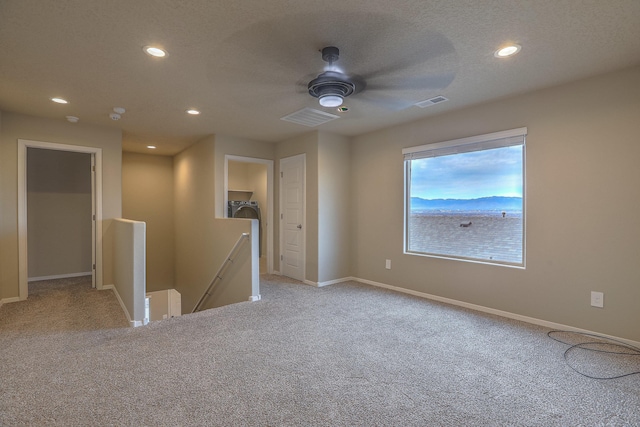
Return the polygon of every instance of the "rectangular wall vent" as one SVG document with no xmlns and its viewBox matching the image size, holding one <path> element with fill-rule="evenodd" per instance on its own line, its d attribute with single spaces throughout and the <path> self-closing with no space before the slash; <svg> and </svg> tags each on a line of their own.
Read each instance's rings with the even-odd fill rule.
<svg viewBox="0 0 640 427">
<path fill-rule="evenodd" d="M 448 98 L 447 98 L 443 96 L 437 96 L 417 103 L 415 105 L 419 107 L 423 108 L 443 102 L 448 101 Z"/>
<path fill-rule="evenodd" d="M 309 108 L 305 108 L 281 118 L 281 120 L 287 121 L 309 127 L 315 127 L 333 120 L 340 118 L 340 116 Z"/>
</svg>

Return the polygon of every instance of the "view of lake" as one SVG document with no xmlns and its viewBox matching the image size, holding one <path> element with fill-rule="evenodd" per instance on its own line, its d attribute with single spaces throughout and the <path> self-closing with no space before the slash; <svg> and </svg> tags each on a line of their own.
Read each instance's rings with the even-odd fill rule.
<svg viewBox="0 0 640 427">
<path fill-rule="evenodd" d="M 522 263 L 523 225 L 522 210 L 455 210 L 433 209 L 411 209 L 408 220 L 408 224 L 410 232 L 408 236 L 408 251 L 438 255 L 453 256 L 511 263 Z"/>
</svg>

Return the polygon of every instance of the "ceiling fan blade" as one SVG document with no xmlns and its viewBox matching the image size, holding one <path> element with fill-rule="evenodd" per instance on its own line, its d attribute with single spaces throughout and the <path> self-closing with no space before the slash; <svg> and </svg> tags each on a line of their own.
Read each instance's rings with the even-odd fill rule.
<svg viewBox="0 0 640 427">
<path fill-rule="evenodd" d="M 389 14 L 379 14 L 368 12 L 350 12 L 329 10 L 313 13 L 285 15 L 253 23 L 237 31 L 222 41 L 221 46 L 222 51 L 231 49 L 234 54 L 223 56 L 234 61 L 244 57 L 256 67 L 263 63 L 267 66 L 274 64 L 303 73 L 322 72 L 325 65 L 319 51 L 326 46 L 337 46 L 340 50 L 340 57 L 335 65 L 344 73 L 357 72 L 366 79 L 422 63 L 438 56 L 456 51 L 451 43 L 444 35 L 420 28 L 411 21 L 402 20 Z M 214 55 L 212 67 L 221 62 L 219 55 Z"/>
<path fill-rule="evenodd" d="M 295 85 L 296 91 L 296 93 L 304 93 L 308 94 L 309 93 L 308 86 L 309 81 L 310 81 L 316 77 L 315 75 L 306 75 L 306 76 L 298 80 Z"/>
<path fill-rule="evenodd" d="M 382 110 L 391 111 L 400 111 L 408 108 L 415 104 L 415 102 L 401 99 L 382 91 L 368 91 L 356 95 L 353 99 L 349 99 L 345 102 L 349 103 L 360 102 L 372 106 L 377 107 Z"/>
<path fill-rule="evenodd" d="M 342 54 L 335 65 L 342 69 L 345 65 L 345 57 L 342 53 L 358 53 L 362 47 L 352 48 L 354 41 L 359 46 L 366 45 L 367 39 L 370 43 L 373 34 L 383 33 L 383 29 L 390 26 L 388 17 L 381 15 L 374 20 L 377 24 L 369 24 L 371 14 L 367 13 L 367 20 L 363 18 L 364 12 L 324 11 L 325 12 L 308 13 L 278 16 L 271 19 L 256 22 L 234 33 L 222 41 L 221 50 L 231 50 L 234 54 L 224 56 L 234 61 L 225 64 L 241 70 L 246 64 L 259 69 L 262 63 L 268 72 L 274 65 L 303 74 L 314 72 L 318 74 L 326 70 L 327 64 L 321 59 L 321 50 L 328 46 L 338 46 Z M 212 68 L 221 64 L 220 55 L 213 56 Z M 376 32 L 372 31 L 371 25 L 375 25 Z M 342 29 L 336 32 L 336 28 Z"/>
<path fill-rule="evenodd" d="M 256 22 L 238 30 L 221 42 L 219 50 L 211 56 L 207 71 L 211 82 L 216 84 L 253 86 L 255 95 L 271 99 L 288 94 L 309 97 L 307 101 L 314 102 L 308 93 L 308 83 L 322 73 L 330 70 L 344 74 L 355 86 L 355 91 L 345 102 L 361 102 L 380 109 L 396 111 L 407 108 L 420 100 L 406 93 L 445 88 L 452 82 L 457 70 L 457 56 L 453 44 L 442 34 L 421 28 L 412 22 L 387 14 L 335 11 L 283 15 Z M 321 50 L 328 46 L 337 46 L 340 51 L 339 59 L 332 64 L 322 61 Z"/>
<path fill-rule="evenodd" d="M 395 78 L 379 79 L 381 83 L 371 82 L 367 85 L 367 90 L 408 91 L 443 89 L 449 86 L 455 78 L 455 73 L 446 73 L 439 75 L 431 75 L 416 77 Z"/>
<path fill-rule="evenodd" d="M 438 71 L 455 72 L 457 68 L 457 57 L 453 44 L 445 37 L 438 33 L 429 33 L 424 35 L 424 39 L 419 42 L 413 41 L 409 46 L 405 46 L 397 51 L 389 52 L 384 58 L 384 62 L 379 66 L 373 69 L 367 70 L 358 70 L 359 74 L 368 81 L 376 78 L 383 77 L 392 76 L 396 74 L 402 74 L 419 72 L 423 75 L 430 71 Z"/>
</svg>

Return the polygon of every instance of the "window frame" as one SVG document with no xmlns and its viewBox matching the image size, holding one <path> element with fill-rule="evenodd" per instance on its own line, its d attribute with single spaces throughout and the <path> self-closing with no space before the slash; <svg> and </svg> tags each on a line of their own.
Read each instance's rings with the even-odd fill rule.
<svg viewBox="0 0 640 427">
<path fill-rule="evenodd" d="M 514 129 L 423 145 L 406 148 L 402 150 L 404 166 L 404 205 L 403 228 L 403 254 L 419 256 L 509 267 L 522 269 L 526 269 L 526 145 L 527 127 Z M 426 158 L 443 156 L 489 150 L 495 148 L 504 148 L 511 146 L 522 146 L 522 262 L 503 261 L 446 254 L 421 252 L 409 250 L 409 222 L 411 199 L 411 161 Z"/>
</svg>

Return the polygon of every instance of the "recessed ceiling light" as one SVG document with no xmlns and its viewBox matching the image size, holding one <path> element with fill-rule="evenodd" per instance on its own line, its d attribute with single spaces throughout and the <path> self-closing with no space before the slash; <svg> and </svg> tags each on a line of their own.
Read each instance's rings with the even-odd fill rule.
<svg viewBox="0 0 640 427">
<path fill-rule="evenodd" d="M 160 48 L 151 46 L 145 46 L 144 49 L 145 53 L 146 53 L 151 56 L 160 58 L 168 56 L 168 53 L 164 50 Z"/>
<path fill-rule="evenodd" d="M 68 101 L 62 98 L 56 97 L 54 97 L 50 100 L 56 103 L 63 104 L 68 104 Z"/>
<path fill-rule="evenodd" d="M 195 109 L 190 109 L 186 110 L 186 113 L 192 115 L 199 115 L 200 113 L 200 111 Z"/>
<path fill-rule="evenodd" d="M 498 58 L 503 58 L 512 56 L 516 54 L 521 50 L 521 46 L 517 44 L 510 44 L 499 49 L 494 52 L 494 56 Z"/>
<path fill-rule="evenodd" d="M 148 145 L 147 148 L 150 149 L 156 149 L 157 147 L 152 145 Z"/>
</svg>

